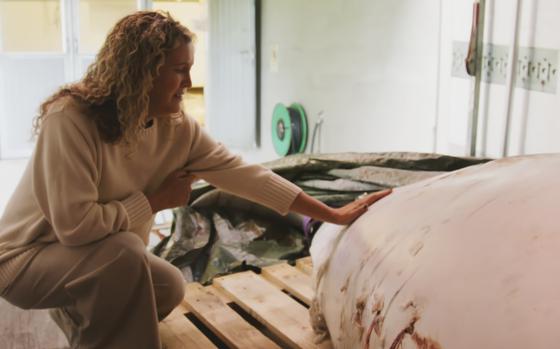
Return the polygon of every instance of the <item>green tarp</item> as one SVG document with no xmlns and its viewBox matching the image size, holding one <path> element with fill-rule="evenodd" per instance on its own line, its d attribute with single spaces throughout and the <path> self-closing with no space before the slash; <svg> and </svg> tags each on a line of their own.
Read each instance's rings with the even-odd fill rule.
<svg viewBox="0 0 560 349">
<path fill-rule="evenodd" d="M 175 209 L 171 235 L 165 238 L 152 251 L 183 270 L 187 279 L 207 283 L 216 276 L 247 269 L 255 269 L 284 260 L 292 261 L 297 258 L 308 254 L 309 223 L 304 217 L 293 214 L 283 217 L 264 207 L 233 196 L 204 183 L 198 183 L 193 189 L 189 206 Z M 491 159 L 465 158 L 434 154 L 400 152 L 396 153 L 347 153 L 312 155 L 298 154 L 262 164 L 300 186 L 305 192 L 319 200 L 335 207 L 342 206 L 362 194 L 404 185 L 468 166 L 486 162 Z"/>
</svg>

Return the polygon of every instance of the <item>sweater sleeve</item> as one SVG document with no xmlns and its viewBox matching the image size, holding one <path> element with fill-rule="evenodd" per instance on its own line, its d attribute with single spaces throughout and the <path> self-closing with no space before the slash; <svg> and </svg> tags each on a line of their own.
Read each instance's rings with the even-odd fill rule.
<svg viewBox="0 0 560 349">
<path fill-rule="evenodd" d="M 191 143 L 189 158 L 186 168 L 192 173 L 223 190 L 271 208 L 281 214 L 287 214 L 293 202 L 302 189 L 268 169 L 258 164 L 247 164 L 239 157 L 229 152 L 222 144 L 215 141 L 191 118 L 187 118 L 190 125 Z"/>
<path fill-rule="evenodd" d="M 33 159 L 33 192 L 40 208 L 61 243 L 67 245 L 82 245 L 101 239 L 109 234 L 125 230 L 151 218 L 152 212 L 148 201 L 142 192 L 135 192 L 121 201 L 99 202 L 98 185 L 100 172 L 97 163 L 97 152 L 91 125 L 85 125 L 61 111 L 48 116 L 44 122 L 37 142 Z"/>
</svg>

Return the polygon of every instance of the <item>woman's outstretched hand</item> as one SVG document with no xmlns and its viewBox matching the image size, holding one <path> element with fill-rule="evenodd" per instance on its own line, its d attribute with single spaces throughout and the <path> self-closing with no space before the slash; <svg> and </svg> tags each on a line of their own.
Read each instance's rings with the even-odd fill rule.
<svg viewBox="0 0 560 349">
<path fill-rule="evenodd" d="M 363 197 L 359 198 L 352 202 L 344 206 L 339 208 L 333 209 L 333 219 L 332 223 L 342 225 L 346 225 L 351 223 L 368 210 L 368 207 L 377 201 L 388 195 L 392 192 L 392 189 L 388 189 L 381 191 L 372 193 Z"/>
<path fill-rule="evenodd" d="M 186 205 L 188 202 L 192 190 L 191 185 L 197 178 L 182 168 L 171 173 L 154 193 L 148 196 L 148 200 L 152 208 L 153 213 L 166 209 Z"/>
<path fill-rule="evenodd" d="M 322 221 L 342 225 L 350 224 L 362 214 L 366 212 L 369 206 L 379 200 L 393 192 L 391 188 L 383 191 L 376 192 L 360 198 L 340 208 L 332 208 L 317 200 L 307 194 L 302 192 L 297 196 L 290 209 L 290 210 L 313 218 Z"/>
</svg>

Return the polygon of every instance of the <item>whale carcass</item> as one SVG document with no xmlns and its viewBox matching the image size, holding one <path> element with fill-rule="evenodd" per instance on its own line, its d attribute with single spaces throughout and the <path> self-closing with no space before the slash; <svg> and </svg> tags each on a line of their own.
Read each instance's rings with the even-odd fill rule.
<svg viewBox="0 0 560 349">
<path fill-rule="evenodd" d="M 455 349 L 480 348 L 560 348 L 560 332 L 557 328 L 560 314 L 560 155 L 536 155 L 532 156 L 506 158 L 448 173 L 396 189 L 392 194 L 373 205 L 366 213 L 348 227 L 324 224 L 315 237 L 311 248 L 316 296 L 311 312 L 314 329 L 328 332 L 335 348 L 451 348 Z"/>
</svg>

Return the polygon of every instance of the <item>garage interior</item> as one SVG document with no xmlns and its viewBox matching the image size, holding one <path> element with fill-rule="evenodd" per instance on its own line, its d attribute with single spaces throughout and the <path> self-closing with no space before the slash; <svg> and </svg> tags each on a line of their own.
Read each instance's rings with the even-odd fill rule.
<svg viewBox="0 0 560 349">
<path fill-rule="evenodd" d="M 560 150 L 560 100 L 557 89 L 560 40 L 557 33 L 560 4 L 553 0 L 465 0 L 449 2 L 441 0 L 303 0 L 0 0 L 0 214 L 5 210 L 36 145 L 30 131 L 40 103 L 61 85 L 79 80 L 93 61 L 108 31 L 118 19 L 136 10 L 165 10 L 196 34 L 192 86 L 183 97 L 183 109 L 217 140 L 248 162 L 263 164 L 322 202 L 339 207 L 369 193 L 391 188 L 403 197 L 419 183 L 456 175 L 468 182 L 472 168 L 482 165 L 481 178 L 504 175 L 504 183 L 518 184 L 524 174 L 539 176 L 539 171 L 515 169 L 506 176 L 492 166 L 510 166 L 511 158 L 554 171 L 554 157 Z M 450 339 L 438 331 L 417 337 L 413 329 L 427 329 L 420 321 L 406 322 L 364 316 L 372 325 L 319 332 L 317 323 L 307 319 L 317 290 L 321 289 L 318 265 L 325 257 L 320 243 L 314 242 L 314 235 L 329 241 L 331 226 L 294 214 L 283 217 L 199 181 L 195 183 L 189 205 L 157 213 L 147 249 L 178 266 L 186 279 L 186 301 L 161 324 L 162 340 L 166 348 L 197 347 L 354 347 L 358 344 L 370 348 L 444 348 Z M 0 348 L 68 348 L 68 342 L 44 310 L 21 310 L 0 298 Z M 356 291 L 350 322 L 362 322 L 362 309 L 373 312 L 381 304 L 373 293 L 364 301 Z M 546 340 L 536 341 L 539 331 L 528 330 L 519 334 L 536 348 L 546 348 Z M 487 179 L 497 187 L 473 189 L 483 200 L 490 194 L 508 196 L 496 189 L 500 182 Z M 405 250 L 415 256 L 429 249 L 427 243 L 407 242 Z M 403 212 L 398 225 L 409 218 L 421 226 L 429 211 L 422 217 Z M 275 302 L 293 310 L 286 319 L 276 313 Z M 337 331 L 359 338 L 339 341 L 332 334 Z M 233 317 L 231 325 L 213 321 L 212 316 Z M 294 329 L 297 317 L 303 317 L 304 332 Z M 535 208 L 534 217 L 545 219 L 547 210 Z M 560 313 L 550 298 L 550 318 Z M 500 347 L 500 337 L 487 341 L 489 347 Z M 438 197 L 452 205 L 454 199 L 442 194 Z M 395 266 L 386 273 L 407 273 Z M 415 304 L 406 310 L 415 320 Z M 377 323 L 386 322 L 377 339 Z M 344 283 L 331 276 L 332 286 Z M 544 283 L 539 286 L 550 290 L 555 286 Z M 212 304 L 222 311 L 212 315 Z M 550 231 L 558 231 L 548 219 Z M 531 268 L 530 275 L 543 272 Z M 469 342 L 460 335 L 462 346 Z M 239 331 L 250 333 L 246 339 Z"/>
</svg>

